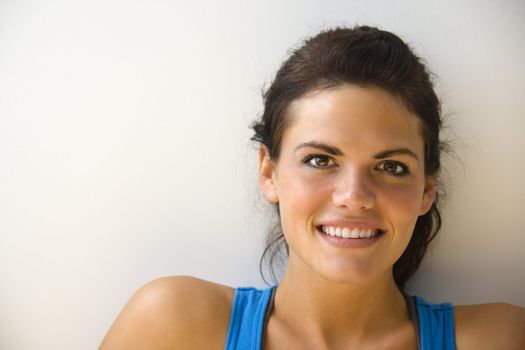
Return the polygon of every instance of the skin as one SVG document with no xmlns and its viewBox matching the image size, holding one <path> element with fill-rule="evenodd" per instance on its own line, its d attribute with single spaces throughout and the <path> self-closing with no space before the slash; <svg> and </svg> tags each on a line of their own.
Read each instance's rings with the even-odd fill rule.
<svg viewBox="0 0 525 350">
<path fill-rule="evenodd" d="M 289 325 L 311 344 L 314 338 L 316 348 L 348 348 L 348 346 L 378 348 L 377 343 L 400 343 L 399 348 L 412 348 L 416 341 L 404 300 L 393 279 L 392 266 L 408 245 L 417 217 L 428 211 L 435 197 L 434 179 L 425 177 L 423 160 L 424 146 L 420 131 L 419 119 L 408 111 L 401 102 L 382 90 L 349 86 L 333 90 L 326 90 L 310 94 L 294 102 L 289 110 L 294 120 L 283 137 L 280 158 L 276 164 L 263 159 L 261 187 L 266 198 L 280 206 L 283 229 L 290 249 L 287 271 L 277 292 L 276 297 L 276 319 Z M 369 247 L 351 249 L 335 247 L 326 243 L 315 227 L 320 223 L 335 219 L 357 220 L 372 228 L 378 227 L 385 232 L 376 243 Z M 295 148 L 301 144 L 312 140 L 338 148 L 342 154 L 335 156 L 314 147 Z M 398 149 L 406 149 L 416 156 L 404 154 L 378 159 L 375 155 Z M 300 309 L 305 311 L 300 313 L 292 311 Z"/>
<path fill-rule="evenodd" d="M 435 199 L 435 179 L 424 173 L 424 150 L 419 121 L 399 100 L 380 88 L 346 85 L 336 89 L 324 90 L 309 94 L 293 102 L 289 111 L 292 121 L 283 136 L 281 153 L 278 160 L 271 160 L 263 146 L 259 152 L 259 183 L 262 193 L 270 203 L 279 203 L 282 225 L 290 250 L 286 273 L 276 292 L 275 303 L 265 334 L 265 349 L 417 349 L 416 336 L 404 300 L 393 279 L 392 267 L 409 242 L 417 217 L 427 212 Z M 233 297 L 233 288 L 189 277 L 177 276 L 154 281 L 139 290 L 125 307 L 109 331 L 99 349 L 224 349 Z M 456 339 L 458 349 L 525 349 L 525 309 L 507 304 L 455 306 Z M 343 248 L 328 244 L 316 227 L 321 223 L 335 219 L 382 229 L 383 233 L 371 246 Z M 311 140 L 338 148 L 341 154 L 335 155 L 316 147 L 296 147 Z M 392 154 L 385 156 L 384 151 L 404 148 L 412 154 Z"/>
</svg>

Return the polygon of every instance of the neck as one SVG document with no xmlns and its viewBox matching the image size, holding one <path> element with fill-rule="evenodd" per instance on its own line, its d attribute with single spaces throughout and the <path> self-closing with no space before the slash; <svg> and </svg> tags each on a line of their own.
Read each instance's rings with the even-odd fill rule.
<svg viewBox="0 0 525 350">
<path fill-rule="evenodd" d="M 286 274 L 276 290 L 274 316 L 284 325 L 293 326 L 294 331 L 319 339 L 320 343 L 328 344 L 342 337 L 356 340 L 368 338 L 376 334 L 384 334 L 388 330 L 395 329 L 410 320 L 404 298 L 394 281 L 391 271 L 373 280 L 353 282 L 330 281 L 321 276 L 293 271 L 294 267 L 289 265 Z"/>
</svg>

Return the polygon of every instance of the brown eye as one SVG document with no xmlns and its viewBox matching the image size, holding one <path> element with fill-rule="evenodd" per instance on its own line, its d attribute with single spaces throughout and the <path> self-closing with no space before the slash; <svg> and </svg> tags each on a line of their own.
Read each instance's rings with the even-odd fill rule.
<svg viewBox="0 0 525 350">
<path fill-rule="evenodd" d="M 324 168 L 331 167 L 330 162 L 330 157 L 322 155 L 313 155 L 306 157 L 303 161 L 304 164 L 311 167 L 321 169 L 319 168 Z"/>
<path fill-rule="evenodd" d="M 378 167 L 378 169 L 386 172 L 391 175 L 396 176 L 404 176 L 410 174 L 408 166 L 403 163 L 396 161 L 385 161 L 381 163 L 380 163 Z"/>
</svg>

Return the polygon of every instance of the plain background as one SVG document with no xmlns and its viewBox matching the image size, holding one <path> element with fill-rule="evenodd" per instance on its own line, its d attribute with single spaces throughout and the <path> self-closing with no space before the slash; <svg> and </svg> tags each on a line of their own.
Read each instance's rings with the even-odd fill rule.
<svg viewBox="0 0 525 350">
<path fill-rule="evenodd" d="M 525 8 L 523 1 L 231 1 L 165 1 L 153 0 L 25 1 L 0 1 L 0 348 L 7 350 L 30 349 L 95 349 L 131 294 L 147 281 L 166 275 L 187 274 L 233 286 L 265 286 L 258 274 L 258 261 L 269 220 L 268 208 L 259 196 L 256 181 L 255 145 L 251 143 L 249 126 L 262 110 L 261 89 L 269 84 L 280 63 L 303 38 L 335 25 L 371 24 L 395 32 L 411 44 L 436 75 L 436 85 L 450 129 L 447 133 L 456 151 L 445 159 L 444 181 L 449 192 L 444 212 L 445 226 L 409 289 L 433 301 L 464 303 L 503 301 L 525 306 L 525 210 L 524 111 L 525 51 L 523 47 Z"/>
</svg>

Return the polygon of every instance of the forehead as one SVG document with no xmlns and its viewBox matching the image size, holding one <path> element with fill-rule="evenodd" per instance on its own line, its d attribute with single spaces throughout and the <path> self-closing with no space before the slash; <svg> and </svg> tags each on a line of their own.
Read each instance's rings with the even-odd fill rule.
<svg viewBox="0 0 525 350">
<path fill-rule="evenodd" d="M 346 85 L 333 89 L 327 89 L 314 92 L 292 102 L 289 110 L 290 124 L 283 136 L 283 152 L 287 144 L 315 140 L 330 141 L 337 144 L 341 147 L 356 148 L 370 147 L 371 152 L 376 151 L 380 148 L 399 147 L 410 147 L 415 152 L 422 154 L 424 148 L 419 117 L 406 108 L 402 101 L 385 90 L 377 87 L 364 87 L 353 85 Z"/>
</svg>

